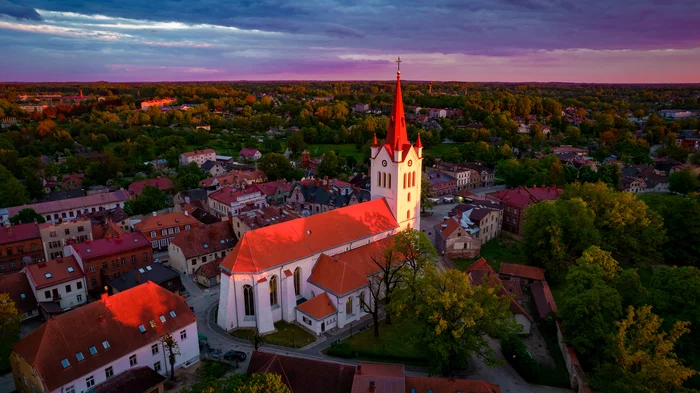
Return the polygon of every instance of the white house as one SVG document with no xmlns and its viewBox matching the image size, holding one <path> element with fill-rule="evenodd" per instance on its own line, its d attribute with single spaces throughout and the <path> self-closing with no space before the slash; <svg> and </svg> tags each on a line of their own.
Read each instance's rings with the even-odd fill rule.
<svg viewBox="0 0 700 393">
<path fill-rule="evenodd" d="M 40 312 L 47 317 L 87 303 L 87 287 L 83 270 L 74 256 L 68 256 L 28 265 L 24 268 L 32 290 L 39 305 Z"/>
<path fill-rule="evenodd" d="M 76 218 L 84 214 L 113 209 L 118 207 L 123 208 L 126 201 L 130 200 L 130 196 L 126 190 L 121 189 L 114 192 L 96 194 L 62 200 L 42 202 L 28 205 L 16 206 L 8 208 L 8 214 L 10 218 L 23 209 L 30 208 L 34 210 L 48 221 L 55 223 Z"/>
<path fill-rule="evenodd" d="M 252 205 L 257 208 L 261 208 L 268 205 L 266 195 L 262 194 L 257 188 L 250 187 L 246 189 L 237 189 L 231 186 L 227 186 L 209 195 L 207 202 L 209 211 L 219 217 L 225 217 L 229 214 L 234 215 L 238 215 L 245 206 Z"/>
<path fill-rule="evenodd" d="M 144 284 L 112 296 L 102 295 L 102 299 L 50 319 L 14 346 L 10 357 L 15 386 L 18 391 L 26 393 L 42 391 L 60 393 L 86 392 L 91 388 L 134 367 L 146 366 L 166 376 L 170 370 L 167 347 L 162 343 L 162 338 L 169 333 L 179 347 L 180 355 L 175 356 L 175 369 L 199 362 L 199 350 L 196 318 L 183 298 L 149 281 Z"/>
<path fill-rule="evenodd" d="M 182 166 L 186 166 L 193 162 L 200 166 L 208 161 L 216 161 L 216 152 L 212 149 L 205 149 L 201 150 L 196 150 L 188 152 L 185 152 L 180 155 L 180 163 Z"/>
<path fill-rule="evenodd" d="M 366 303 L 371 303 L 368 287 L 370 277 L 379 271 L 371 257 L 382 257 L 382 251 L 393 242 L 394 235 L 407 228 L 419 229 L 422 153 L 420 138 L 414 146 L 408 141 L 401 91 L 399 74 L 386 143 L 380 146 L 375 136 L 371 151 L 372 200 L 245 232 L 234 249 L 221 263 L 221 284 L 218 317 L 218 323 L 225 331 L 241 327 L 256 328 L 263 333 L 272 332 L 276 321 L 298 322 L 317 334 L 334 327 L 342 328 L 347 324 L 360 319 L 366 312 L 360 308 L 360 299 L 364 297 Z"/>
</svg>

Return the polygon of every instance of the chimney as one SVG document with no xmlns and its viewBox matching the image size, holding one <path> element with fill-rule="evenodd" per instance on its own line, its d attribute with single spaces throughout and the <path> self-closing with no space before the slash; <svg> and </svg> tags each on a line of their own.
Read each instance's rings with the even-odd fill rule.
<svg viewBox="0 0 700 393">
<path fill-rule="evenodd" d="M 361 373 L 362 368 L 361 365 L 358 365 L 356 369 L 356 375 L 362 375 L 362 371 Z"/>
<path fill-rule="evenodd" d="M 185 216 L 189 216 L 189 211 L 185 210 L 184 212 Z"/>
<path fill-rule="evenodd" d="M 374 393 L 376 392 L 376 388 L 375 383 L 374 381 L 370 381 L 369 388 L 369 393 Z"/>
<path fill-rule="evenodd" d="M 140 284 L 141 282 L 141 273 L 138 269 L 136 272 L 136 282 Z"/>
</svg>

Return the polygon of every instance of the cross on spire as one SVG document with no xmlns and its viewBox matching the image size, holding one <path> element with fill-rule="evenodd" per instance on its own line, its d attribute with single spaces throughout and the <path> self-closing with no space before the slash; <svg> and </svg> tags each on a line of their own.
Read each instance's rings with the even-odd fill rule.
<svg viewBox="0 0 700 393">
<path fill-rule="evenodd" d="M 396 62 L 397 64 L 397 74 L 400 74 L 400 63 L 402 62 L 400 58 L 400 56 L 399 56 Z"/>
</svg>

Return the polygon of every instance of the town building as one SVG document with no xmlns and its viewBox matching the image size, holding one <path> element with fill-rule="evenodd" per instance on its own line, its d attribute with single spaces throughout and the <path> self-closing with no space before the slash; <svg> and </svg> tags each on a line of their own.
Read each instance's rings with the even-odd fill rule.
<svg viewBox="0 0 700 393">
<path fill-rule="evenodd" d="M 251 230 L 295 219 L 302 217 L 302 215 L 287 204 L 286 206 L 266 206 L 261 208 L 253 207 L 244 208 L 238 215 L 231 217 L 231 225 L 235 235 L 238 239 L 242 238 L 243 234 Z"/>
<path fill-rule="evenodd" d="M 523 287 L 537 281 L 545 281 L 545 269 L 533 266 L 532 266 L 502 262 L 500 268 L 499 274 L 503 280 L 519 280 Z"/>
<path fill-rule="evenodd" d="M 22 321 L 35 317 L 39 315 L 37 300 L 28 279 L 25 270 L 8 275 L 0 276 L 0 293 L 8 294 L 14 303 L 19 313 L 20 319 Z"/>
<path fill-rule="evenodd" d="M 168 178 L 159 177 L 157 178 L 138 181 L 131 183 L 128 187 L 128 191 L 134 199 L 140 195 L 145 187 L 148 186 L 154 187 L 166 193 L 172 193 L 175 187 L 172 181 Z"/>
<path fill-rule="evenodd" d="M 220 176 L 226 174 L 227 172 L 226 168 L 221 164 L 215 161 L 208 160 L 200 166 L 200 169 L 207 174 L 213 176 Z"/>
<path fill-rule="evenodd" d="M 696 152 L 700 151 L 700 135 L 693 131 L 681 131 L 674 141 L 676 145 L 688 150 L 692 152 Z"/>
<path fill-rule="evenodd" d="M 202 150 L 196 150 L 188 152 L 185 152 L 180 155 L 180 166 L 186 166 L 193 162 L 201 167 L 205 162 L 210 161 L 216 161 L 216 152 L 212 149 L 206 149 Z"/>
<path fill-rule="evenodd" d="M 481 241 L 476 239 L 470 235 L 467 228 L 463 227 L 456 217 L 445 217 L 442 222 L 434 226 L 434 233 L 436 250 L 438 254 L 450 258 L 472 258 L 478 256 L 481 245 Z"/>
<path fill-rule="evenodd" d="M 120 393 L 124 392 L 135 393 L 163 393 L 165 390 L 164 383 L 167 378 L 163 375 L 146 366 L 135 367 L 127 370 L 116 376 L 112 377 L 90 389 L 90 393 Z"/>
<path fill-rule="evenodd" d="M 9 225 L 0 228 L 0 274 L 9 274 L 20 270 L 26 265 L 44 260 L 43 244 L 38 223 L 27 223 L 27 224 Z"/>
<path fill-rule="evenodd" d="M 176 102 L 176 99 L 172 98 L 162 98 L 164 99 L 159 99 L 149 100 L 141 102 L 141 110 L 145 111 L 152 106 L 158 107 L 161 108 L 165 106 L 171 105 L 172 103 Z"/>
<path fill-rule="evenodd" d="M 171 268 L 160 263 L 152 263 L 141 268 L 131 270 L 112 280 L 108 283 L 108 287 L 112 294 L 114 294 L 134 288 L 146 282 L 151 282 L 160 286 L 174 293 L 179 293 L 184 288 L 180 278 L 180 274 Z"/>
<path fill-rule="evenodd" d="M 242 161 L 256 161 L 262 157 L 262 156 L 261 152 L 256 149 L 248 148 L 242 148 L 239 154 L 239 159 Z"/>
<path fill-rule="evenodd" d="M 349 190 L 344 190 L 334 186 L 332 182 L 327 179 L 322 180 L 310 180 L 294 183 L 292 190 L 287 200 L 287 204 L 300 211 L 303 216 L 321 213 L 334 209 L 352 205 L 370 200 L 372 194 L 367 190 L 362 190 L 358 188 L 354 188 L 347 182 Z"/>
<path fill-rule="evenodd" d="M 12 217 L 22 210 L 28 208 L 32 209 L 49 221 L 56 223 L 78 217 L 83 214 L 92 213 L 104 210 L 110 210 L 118 207 L 123 208 L 124 203 L 131 198 L 126 190 L 121 189 L 114 192 L 103 193 L 68 199 L 64 200 L 43 202 L 32 204 L 12 207 L 8 208 L 9 217 Z"/>
<path fill-rule="evenodd" d="M 669 192 L 669 180 L 668 176 L 673 169 L 679 163 L 674 161 L 669 161 L 665 162 L 658 162 L 653 166 L 642 164 L 636 165 L 632 165 L 622 168 L 621 172 L 622 176 L 622 182 L 623 186 L 627 185 L 632 193 L 636 189 L 638 193 L 665 193 Z M 643 180 L 643 184 L 639 180 L 635 183 L 633 179 Z"/>
<path fill-rule="evenodd" d="M 149 216 L 134 225 L 134 230 L 141 232 L 152 244 L 153 251 L 165 250 L 179 232 L 190 230 L 189 229 L 200 224 L 194 217 L 189 216 L 188 212 L 175 212 L 166 214 Z"/>
<path fill-rule="evenodd" d="M 428 177 L 433 196 L 451 195 L 457 192 L 457 179 L 454 177 L 436 170 L 431 170 L 425 175 Z"/>
<path fill-rule="evenodd" d="M 208 194 L 207 190 L 197 188 L 178 192 L 173 198 L 174 211 L 182 211 L 183 205 L 193 205 L 197 207 L 203 208 L 207 206 L 207 200 Z"/>
<path fill-rule="evenodd" d="M 553 313 L 557 313 L 558 309 L 552 293 L 547 281 L 535 281 L 529 286 L 538 314 L 539 318 L 544 319 Z"/>
<path fill-rule="evenodd" d="M 38 301 L 39 309 L 45 319 L 82 305 L 87 302 L 87 290 L 84 272 L 74 256 L 58 257 L 58 258 L 29 265 L 24 269 L 35 297 Z"/>
<path fill-rule="evenodd" d="M 86 216 L 90 218 L 93 228 L 93 240 L 101 239 L 111 233 L 113 237 L 118 234 L 127 233 L 132 231 L 131 223 L 129 217 L 121 207 L 108 210 L 103 210 L 86 214 Z"/>
<path fill-rule="evenodd" d="M 93 237 L 93 230 L 91 220 L 84 216 L 75 219 L 58 223 L 48 222 L 39 225 L 39 229 L 44 253 L 44 260 L 51 260 L 63 256 L 63 251 L 65 246 L 70 243 L 82 243 L 88 240 L 95 240 Z"/>
<path fill-rule="evenodd" d="M 290 196 L 292 189 L 292 184 L 284 180 L 276 180 L 278 181 L 273 181 L 255 184 L 250 186 L 257 188 L 266 198 L 268 203 L 274 205 L 280 205 L 285 203 L 286 199 Z"/>
<path fill-rule="evenodd" d="M 513 189 L 507 189 L 486 195 L 489 199 L 501 202 L 504 210 L 504 219 L 502 223 L 502 230 L 520 236 L 524 221 L 524 213 L 527 208 L 537 203 L 547 200 L 556 200 L 563 193 L 562 189 L 554 187 L 520 187 Z"/>
<path fill-rule="evenodd" d="M 83 173 L 75 173 L 62 176 L 61 187 L 63 190 L 71 190 L 78 189 L 82 188 L 82 184 L 85 176 Z"/>
<path fill-rule="evenodd" d="M 231 223 L 227 221 L 223 221 L 208 226 L 202 225 L 194 225 L 188 230 L 180 232 L 173 240 L 168 247 L 169 263 L 170 267 L 184 274 L 194 274 L 198 268 L 204 264 L 219 258 L 223 258 L 230 253 L 236 244 L 236 238 L 231 227 Z"/>
<path fill-rule="evenodd" d="M 247 170 L 234 170 L 225 175 L 209 178 L 200 181 L 199 187 L 208 190 L 217 190 L 227 186 L 231 186 L 235 188 L 240 189 L 258 183 L 264 183 L 267 179 L 265 173 L 262 171 L 257 170 L 253 171 Z"/>
<path fill-rule="evenodd" d="M 464 167 L 458 164 L 446 163 L 438 163 L 438 170 L 451 176 L 457 180 L 456 191 L 459 191 L 463 189 L 470 189 L 472 184 L 470 180 L 472 172 L 476 172 L 474 170 Z"/>
<path fill-rule="evenodd" d="M 257 328 L 260 333 L 272 332 L 276 321 L 297 322 L 311 331 L 319 333 L 360 320 L 366 313 L 360 302 L 371 303 L 368 277 L 377 273 L 378 269 L 371 257 L 382 257 L 383 251 L 393 243 L 395 233 L 408 228 L 420 229 L 420 201 L 422 157 L 422 146 L 419 136 L 414 146 L 408 141 L 399 75 L 385 144 L 380 146 L 375 136 L 370 151 L 370 168 L 372 188 L 371 201 L 351 205 L 246 232 L 221 264 L 221 284 L 217 324 L 227 331 L 240 327 Z M 305 301 L 323 304 L 324 299 L 329 299 L 333 310 L 328 314 L 323 310 L 317 314 L 303 311 Z"/>
<path fill-rule="evenodd" d="M 256 187 L 250 187 L 242 189 L 237 189 L 231 186 L 227 186 L 209 195 L 208 200 L 208 210 L 216 216 L 221 218 L 230 215 L 238 215 L 244 207 L 250 205 L 258 208 L 267 206 L 267 200 L 265 195 L 261 193 Z"/>
<path fill-rule="evenodd" d="M 88 291 L 100 292 L 109 281 L 120 276 L 133 269 L 137 269 L 150 264 L 153 260 L 151 243 L 141 232 L 131 232 L 123 235 L 77 244 L 72 244 L 63 249 L 66 257 L 74 255 L 86 277 Z"/>
<path fill-rule="evenodd" d="M 480 240 L 482 245 L 487 242 L 499 236 L 502 230 L 503 216 L 503 209 L 500 203 L 496 201 L 489 200 L 472 199 L 464 203 L 461 203 L 451 210 L 450 216 L 454 216 L 469 233 L 473 237 Z"/>
<path fill-rule="evenodd" d="M 476 188 L 494 187 L 495 175 L 493 169 L 489 168 L 481 163 L 467 162 L 459 164 L 463 167 L 471 170 L 469 180 L 469 189 Z"/>
<path fill-rule="evenodd" d="M 671 109 L 669 110 L 663 110 L 659 111 L 659 116 L 663 118 L 672 119 L 682 119 L 694 116 L 697 114 L 689 110 Z"/>
<path fill-rule="evenodd" d="M 220 284 L 220 268 L 219 268 L 222 258 L 220 258 L 213 261 L 205 263 L 197 268 L 195 272 L 195 279 L 197 283 L 205 287 L 210 288 Z"/>
<path fill-rule="evenodd" d="M 68 393 L 92 391 L 106 381 L 116 378 L 135 367 L 146 366 L 163 375 L 169 375 L 170 365 L 162 339 L 169 334 L 178 344 L 180 353 L 175 359 L 175 369 L 199 362 L 198 334 L 195 316 L 183 298 L 150 282 L 111 296 L 104 294 L 101 299 L 52 318 L 14 345 L 10 360 L 16 389 L 21 393 L 44 392 L 61 392 Z"/>
</svg>

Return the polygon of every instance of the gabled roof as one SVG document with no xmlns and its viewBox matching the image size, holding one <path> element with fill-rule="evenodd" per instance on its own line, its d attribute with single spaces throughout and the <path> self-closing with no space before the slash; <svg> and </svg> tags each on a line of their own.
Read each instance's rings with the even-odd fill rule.
<svg viewBox="0 0 700 393">
<path fill-rule="evenodd" d="M 522 208 L 526 206 L 527 202 L 531 200 L 535 203 L 547 200 L 556 200 L 563 193 L 562 189 L 554 187 L 531 187 L 517 187 L 519 188 L 499 191 L 488 195 L 490 199 L 500 200 L 502 202 L 518 206 Z"/>
<path fill-rule="evenodd" d="M 152 389 L 165 381 L 166 377 L 147 366 L 140 366 L 131 368 L 97 385 L 90 389 L 90 393 L 121 393 L 125 392 L 134 393 L 141 393 L 152 392 Z"/>
<path fill-rule="evenodd" d="M 179 277 L 179 273 L 171 268 L 158 263 L 152 263 L 142 268 L 133 269 L 110 281 L 108 285 L 120 292 L 133 288 L 147 282 L 152 282 L 159 285 Z M 174 286 L 166 289 L 174 292 L 183 287 L 179 278 Z"/>
<path fill-rule="evenodd" d="M 34 284 L 34 286 L 37 290 L 57 285 L 61 283 L 81 278 L 84 274 L 75 257 L 71 255 L 66 257 L 60 257 L 49 261 L 30 264 L 25 267 L 29 278 Z"/>
<path fill-rule="evenodd" d="M 219 266 L 223 258 L 217 258 L 216 260 L 202 264 L 196 271 L 196 274 L 202 273 L 206 278 L 210 279 L 215 277 L 219 275 L 220 271 Z"/>
<path fill-rule="evenodd" d="M 218 162 L 210 160 L 205 161 L 200 167 L 203 170 L 209 171 L 210 170 L 217 165 L 222 166 Z"/>
<path fill-rule="evenodd" d="M 320 320 L 338 311 L 335 306 L 331 301 L 326 292 L 322 292 L 322 293 L 307 301 L 297 306 L 297 309 L 309 316 L 317 320 Z"/>
<path fill-rule="evenodd" d="M 556 313 L 558 309 L 548 284 L 546 281 L 535 281 L 530 287 L 531 292 L 534 299 L 538 314 L 540 318 L 546 318 L 551 313 Z"/>
<path fill-rule="evenodd" d="M 215 192 L 209 195 L 209 198 L 217 201 L 225 205 L 229 205 L 234 202 L 238 202 L 238 198 L 241 197 L 256 193 L 260 193 L 261 197 L 263 195 L 260 190 L 255 187 L 248 187 L 244 189 L 237 189 L 230 186 L 226 186 Z"/>
<path fill-rule="evenodd" d="M 136 287 L 85 305 L 50 319 L 15 345 L 12 350 L 17 353 L 36 369 L 48 392 L 58 389 L 63 385 L 92 372 L 140 348 L 151 344 L 159 339 L 167 332 L 173 332 L 196 322 L 196 318 L 183 298 L 151 282 Z M 60 362 L 64 359 L 68 359 L 70 365 L 65 369 Z M 85 360 L 79 361 L 75 355 L 80 352 Z M 89 349 L 94 346 L 98 351 L 93 356 Z M 146 327 L 144 334 L 139 329 L 139 324 Z M 151 319 L 155 323 L 155 327 L 150 326 Z M 108 349 L 103 345 L 104 341 L 108 342 Z M 161 322 L 160 316 L 165 317 L 165 322 Z"/>
<path fill-rule="evenodd" d="M 240 156 L 249 157 L 255 156 L 255 155 L 260 153 L 257 149 L 247 148 L 242 148 L 239 154 Z"/>
<path fill-rule="evenodd" d="M 451 217 L 446 220 L 444 220 L 436 225 L 434 227 L 435 232 L 440 234 L 443 239 L 449 238 L 454 232 L 460 228 L 460 224 L 455 217 Z M 446 224 L 445 228 L 441 227 Z"/>
<path fill-rule="evenodd" d="M 14 225 L 9 225 L 5 227 L 0 227 L 0 244 L 5 244 L 23 241 L 37 238 L 41 238 L 39 224 L 35 223 L 30 223 Z"/>
<path fill-rule="evenodd" d="M 283 381 L 290 389 L 292 393 L 351 393 L 355 372 L 355 367 L 336 363 L 273 354 L 256 351 L 252 354 L 246 375 L 263 372 L 273 373 L 281 376 Z"/>
<path fill-rule="evenodd" d="M 5 276 L 0 276 L 0 293 L 7 293 L 14 302 L 18 310 L 25 313 L 37 309 L 37 301 L 34 295 L 28 280 L 28 278 L 24 271 L 23 271 Z"/>
<path fill-rule="evenodd" d="M 515 277 L 523 278 L 527 279 L 545 281 L 545 269 L 540 268 L 532 266 L 518 264 L 506 263 L 502 263 L 500 267 L 500 274 Z"/>
<path fill-rule="evenodd" d="M 162 215 L 148 216 L 134 225 L 135 229 L 143 233 L 148 233 L 151 231 L 155 231 L 159 234 L 162 229 L 186 225 L 194 226 L 200 224 L 195 218 L 180 212 L 174 212 Z"/>
<path fill-rule="evenodd" d="M 203 225 L 193 225 L 190 230 L 182 231 L 176 235 L 171 243 L 180 248 L 185 258 L 190 258 L 231 249 L 236 245 L 236 238 L 232 229 L 229 221 L 221 221 L 207 226 Z"/>
<path fill-rule="evenodd" d="M 131 183 L 128 188 L 129 192 L 136 196 L 140 195 L 146 186 L 151 186 L 159 189 L 162 191 L 170 190 L 174 188 L 173 182 L 168 178 L 162 178 L 157 178 L 138 181 Z"/>
<path fill-rule="evenodd" d="M 396 229 L 398 225 L 384 198 L 374 200 L 345 207 L 310 216 L 265 227 L 246 232 L 232 251 L 222 263 L 222 270 L 229 272 L 249 273 L 258 272 L 319 253 L 337 246 Z"/>
<path fill-rule="evenodd" d="M 126 252 L 135 249 L 146 247 L 152 247 L 150 242 L 141 232 L 129 232 L 114 238 L 108 238 L 72 245 L 84 261 L 90 259 L 106 255 Z"/>
<path fill-rule="evenodd" d="M 181 155 L 187 157 L 191 157 L 201 155 L 212 154 L 216 154 L 215 150 L 211 149 L 204 149 L 202 150 L 196 150 L 182 153 Z"/>
<path fill-rule="evenodd" d="M 515 299 L 517 295 L 508 290 L 508 288 L 513 288 L 512 284 L 508 284 L 504 285 L 504 283 L 484 258 L 480 258 L 470 266 L 465 271 L 472 285 L 483 285 L 483 284 L 495 286 L 496 285 L 500 286 L 499 294 L 502 296 L 510 299 L 509 307 L 511 312 L 514 314 L 523 314 L 528 320 L 533 321 L 532 317 L 527 312 Z"/>
<path fill-rule="evenodd" d="M 13 216 L 23 209 L 28 208 L 34 209 L 38 214 L 42 215 L 67 210 L 83 210 L 87 207 L 105 204 L 116 203 L 120 203 L 130 199 L 129 194 L 124 190 L 120 190 L 113 192 L 89 195 L 82 197 L 63 200 L 37 203 L 28 205 L 16 206 L 8 208 L 9 216 Z"/>
</svg>

